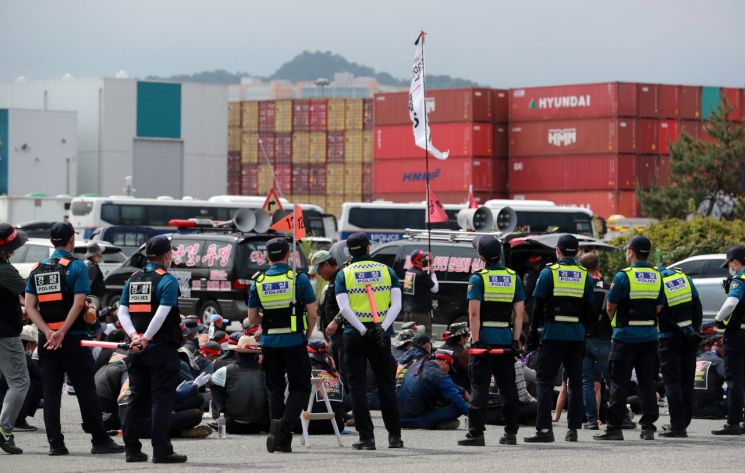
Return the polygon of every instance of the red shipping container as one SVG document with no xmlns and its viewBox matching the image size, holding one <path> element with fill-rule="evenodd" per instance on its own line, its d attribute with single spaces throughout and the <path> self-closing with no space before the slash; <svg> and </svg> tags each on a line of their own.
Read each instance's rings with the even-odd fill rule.
<svg viewBox="0 0 745 473">
<path fill-rule="evenodd" d="M 671 181 L 670 178 L 670 156 L 659 156 L 657 160 L 657 167 L 656 184 L 664 187 L 669 186 Z"/>
<path fill-rule="evenodd" d="M 493 153 L 493 124 L 481 123 L 450 123 L 448 124 L 432 124 L 431 129 L 432 144 L 441 151 L 450 150 L 450 157 L 491 157 Z M 394 126 L 376 127 L 373 132 L 373 155 L 375 160 L 407 158 L 420 155 L 424 160 L 424 150 L 415 146 L 411 124 L 401 126 Z"/>
<path fill-rule="evenodd" d="M 495 123 L 493 126 L 494 135 L 493 144 L 493 156 L 499 158 L 508 156 L 508 148 L 509 139 L 508 135 L 509 127 L 508 123 Z"/>
<path fill-rule="evenodd" d="M 327 155 L 327 162 L 332 163 L 340 163 L 344 162 L 345 134 L 343 131 L 330 131 L 327 135 L 327 145 L 326 149 Z"/>
<path fill-rule="evenodd" d="M 727 115 L 727 119 L 733 121 L 742 121 L 743 117 L 743 110 L 745 107 L 745 98 L 743 93 L 743 89 L 733 88 L 722 88 L 722 97 L 727 100 L 729 105 L 735 107 L 734 110 Z"/>
<path fill-rule="evenodd" d="M 261 101 L 258 103 L 259 119 L 259 132 L 273 132 L 275 125 L 275 101 Z"/>
<path fill-rule="evenodd" d="M 491 89 L 481 88 L 462 88 L 460 89 L 439 89 L 426 91 L 425 100 L 429 123 L 474 122 L 494 122 L 493 95 Z M 402 125 L 410 123 L 408 103 L 408 92 L 376 94 L 374 98 L 374 126 Z"/>
<path fill-rule="evenodd" d="M 630 119 L 591 119 L 583 120 L 548 121 L 515 123 L 510 125 L 509 136 L 509 156 L 573 155 L 582 154 L 635 154 L 637 150 L 636 127 L 636 120 Z"/>
<path fill-rule="evenodd" d="M 679 113 L 679 87 L 675 85 L 662 84 L 657 86 L 658 90 L 658 111 L 657 116 L 660 118 L 677 118 Z"/>
<path fill-rule="evenodd" d="M 363 99 L 363 130 L 371 130 L 373 127 L 373 99 Z"/>
<path fill-rule="evenodd" d="M 658 86 L 655 84 L 638 84 L 637 90 L 638 100 L 638 113 L 639 117 L 658 117 Z"/>
<path fill-rule="evenodd" d="M 506 159 L 459 158 L 452 157 L 444 161 L 429 159 L 429 172 L 431 188 L 437 192 L 467 192 L 471 184 L 474 191 L 498 192 L 506 189 Z M 424 158 L 414 158 L 378 161 L 374 163 L 373 178 L 373 194 L 420 192 L 424 194 L 426 175 L 426 167 Z"/>
<path fill-rule="evenodd" d="M 309 164 L 295 164 L 292 168 L 292 194 L 309 194 Z"/>
<path fill-rule="evenodd" d="M 240 194 L 245 195 L 256 195 L 258 192 L 258 167 L 253 164 L 243 164 L 241 171 Z"/>
<path fill-rule="evenodd" d="M 696 122 L 697 132 L 697 139 L 708 142 L 716 144 L 717 140 L 713 138 L 708 134 L 708 130 L 709 122 Z"/>
<path fill-rule="evenodd" d="M 399 203 L 423 203 L 425 200 L 425 195 L 423 191 L 422 192 L 406 193 L 374 193 L 370 199 L 389 201 Z M 436 192 L 437 197 L 440 202 L 444 204 L 464 204 L 467 202 L 468 192 Z M 475 201 L 480 204 L 484 204 L 487 200 L 496 199 L 507 199 L 507 193 L 483 192 L 474 192 Z"/>
<path fill-rule="evenodd" d="M 235 175 L 229 175 L 227 181 L 227 191 L 228 195 L 241 195 L 241 177 L 239 173 Z"/>
<path fill-rule="evenodd" d="M 274 168 L 275 185 L 281 189 L 281 193 L 288 194 L 293 193 L 292 187 L 292 177 L 293 179 L 292 168 L 294 166 L 287 164 L 276 164 Z"/>
<path fill-rule="evenodd" d="M 239 175 L 241 168 L 240 169 L 241 163 L 241 152 L 229 152 L 227 160 L 227 171 L 228 175 Z"/>
<path fill-rule="evenodd" d="M 275 157 L 275 137 L 274 133 L 267 132 L 263 133 L 260 132 L 258 142 L 258 155 L 259 163 L 265 165 L 267 160 L 273 164 Z"/>
<path fill-rule="evenodd" d="M 510 193 L 511 198 L 531 200 L 548 200 L 560 205 L 577 205 L 589 208 L 594 215 L 602 217 L 606 219 L 610 216 L 619 214 L 629 218 L 641 216 L 639 206 L 636 197 L 635 191 L 593 191 L 589 192 L 555 192 L 543 193 L 539 192 L 527 193 Z"/>
<path fill-rule="evenodd" d="M 327 125 L 327 99 L 315 99 L 309 101 L 309 131 L 326 131 Z"/>
<path fill-rule="evenodd" d="M 545 156 L 510 158 L 508 165 L 508 184 L 510 192 L 533 192 L 599 190 L 635 189 L 638 184 L 647 188 L 656 176 L 655 156 L 623 155 L 609 154 L 611 155 L 584 155 L 556 157 L 552 156 Z"/>
<path fill-rule="evenodd" d="M 658 154 L 658 129 L 659 127 L 657 119 L 640 119 L 638 122 L 638 142 L 639 146 L 638 151 L 642 154 Z"/>
<path fill-rule="evenodd" d="M 274 150 L 275 148 L 274 162 L 280 164 L 288 164 L 292 163 L 292 133 L 276 133 L 274 136 Z"/>
<path fill-rule="evenodd" d="M 685 120 L 687 119 L 692 120 L 701 119 L 701 86 L 679 86 L 678 107 L 678 118 Z"/>
<path fill-rule="evenodd" d="M 327 170 L 325 164 L 311 164 L 307 167 L 309 168 L 308 183 L 308 195 L 326 195 L 327 191 Z"/>
<path fill-rule="evenodd" d="M 509 121 L 509 90 L 495 89 L 491 90 L 493 104 L 494 122 L 505 122 Z"/>
<path fill-rule="evenodd" d="M 612 82 L 606 83 L 526 88 L 510 89 L 510 121 L 526 121 L 618 117 L 636 117 L 638 113 L 636 84 Z"/>
<path fill-rule="evenodd" d="M 293 100 L 293 130 L 302 131 L 308 131 L 309 127 L 309 116 L 310 102 L 307 100 Z"/>
<path fill-rule="evenodd" d="M 669 144 L 677 141 L 679 134 L 679 122 L 675 120 L 661 120 L 657 123 L 659 128 L 658 135 L 658 147 L 660 154 L 669 155 Z"/>
</svg>

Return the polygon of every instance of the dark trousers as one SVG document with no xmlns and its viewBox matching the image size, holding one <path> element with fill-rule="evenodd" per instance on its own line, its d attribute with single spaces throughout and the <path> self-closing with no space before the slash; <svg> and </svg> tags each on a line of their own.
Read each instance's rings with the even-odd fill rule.
<svg viewBox="0 0 745 473">
<path fill-rule="evenodd" d="M 568 429 L 580 429 L 583 415 L 582 366 L 585 348 L 585 341 L 544 340 L 541 344 L 536 367 L 537 387 L 536 386 L 538 405 L 536 423 L 536 430 L 552 430 L 552 423 L 551 412 L 554 406 L 554 384 L 559 368 L 563 364 L 568 380 Z"/>
<path fill-rule="evenodd" d="M 509 434 L 516 434 L 518 430 L 518 394 L 515 379 L 515 358 L 508 355 L 470 355 L 469 368 L 471 387 L 471 398 L 469 408 L 469 432 L 475 436 L 483 435 L 487 418 L 487 414 L 489 395 L 489 386 L 493 375 L 503 399 L 502 414 L 505 426 L 505 432 Z"/>
<path fill-rule="evenodd" d="M 282 433 L 284 435 L 290 434 L 292 429 L 299 420 L 301 412 L 307 405 L 311 390 L 311 366 L 307 351 L 307 343 L 291 347 L 281 348 L 262 347 L 262 351 L 264 356 L 262 364 L 268 396 L 269 406 L 271 419 L 282 419 Z M 285 403 L 285 388 L 289 383 L 289 394 Z M 285 373 L 287 377 L 287 383 L 285 379 Z"/>
<path fill-rule="evenodd" d="M 659 410 L 656 397 L 655 380 L 658 371 L 657 354 L 657 341 L 637 343 L 630 343 L 613 340 L 609 361 L 609 371 L 611 380 L 610 397 L 608 412 L 608 430 L 614 430 L 621 429 L 626 410 L 626 405 L 632 371 L 636 370 L 641 405 L 643 414 L 640 420 L 641 428 L 655 430 L 654 422 L 659 418 Z"/>
<path fill-rule="evenodd" d="M 43 383 L 44 417 L 47 437 L 50 445 L 56 446 L 64 443 L 64 436 L 61 431 L 60 414 L 62 385 L 66 373 L 75 391 L 82 418 L 86 431 L 92 433 L 92 444 L 104 443 L 109 440 L 103 425 L 98 403 L 94 379 L 94 361 L 89 348 L 80 347 L 80 342 L 83 337 L 70 334 L 66 335 L 61 346 L 58 350 L 51 351 L 44 348 L 46 337 L 40 333 L 38 351 Z"/>
<path fill-rule="evenodd" d="M 355 332 L 354 334 L 344 334 L 344 346 L 346 358 L 347 375 L 350 385 L 355 426 L 361 440 L 374 440 L 374 429 L 369 410 L 366 388 L 367 384 L 367 363 L 369 362 L 375 377 L 385 426 L 390 437 L 401 437 L 401 431 L 398 404 L 395 392 L 395 377 L 396 363 L 392 356 L 390 346 L 390 339 L 386 336 L 386 347 L 381 347 Z"/>
<path fill-rule="evenodd" d="M 180 364 L 176 347 L 165 344 L 157 344 L 140 353 L 132 352 L 128 353 L 127 362 L 131 396 L 123 426 L 125 447 L 128 452 L 133 453 L 141 451 L 141 438 L 146 438 L 147 429 L 145 423 L 149 421 L 153 456 L 160 457 L 171 455 L 173 451 L 170 436 L 171 419 L 175 400 L 175 391 L 179 381 L 179 370 Z"/>
<path fill-rule="evenodd" d="M 727 385 L 727 392 L 728 406 L 727 423 L 731 425 L 736 425 L 743 420 L 743 390 L 745 386 L 745 332 L 736 332 L 734 333 L 725 333 L 723 342 L 725 369 L 725 374 Z"/>
<path fill-rule="evenodd" d="M 684 431 L 691 422 L 693 409 L 693 395 L 697 345 L 687 342 L 683 337 L 676 336 L 659 340 L 658 356 L 669 409 L 672 431 Z"/>
</svg>

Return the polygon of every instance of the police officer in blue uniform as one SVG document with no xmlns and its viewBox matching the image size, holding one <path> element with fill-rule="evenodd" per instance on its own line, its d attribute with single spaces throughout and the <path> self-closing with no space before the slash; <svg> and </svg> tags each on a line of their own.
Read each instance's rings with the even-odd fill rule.
<svg viewBox="0 0 745 473">
<path fill-rule="evenodd" d="M 513 270 L 506 268 L 500 264 L 501 246 L 498 240 L 490 236 L 483 236 L 478 241 L 477 247 L 480 258 L 487 264 L 484 269 L 471 276 L 468 287 L 469 317 L 472 341 L 469 368 L 471 383 L 471 396 L 469 410 L 469 431 L 464 439 L 457 443 L 462 446 L 485 446 L 484 434 L 491 378 L 495 378 L 504 401 L 502 411 L 505 422 L 504 433 L 498 443 L 505 445 L 515 445 L 518 428 L 518 393 L 515 378 L 515 358 L 520 350 L 519 340 L 525 315 L 523 283 Z M 508 353 L 498 354 L 488 353 L 493 349 L 506 349 Z"/>
<path fill-rule="evenodd" d="M 722 267 L 728 267 L 731 277 L 725 281 L 725 289 L 727 293 L 727 298 L 715 318 L 719 330 L 724 329 L 723 345 L 727 391 L 728 407 L 727 422 L 721 429 L 711 431 L 715 435 L 741 435 L 742 431 L 740 423 L 743 419 L 743 390 L 745 386 L 745 246 L 736 246 L 729 249 L 726 254 L 726 260 Z"/>
<path fill-rule="evenodd" d="M 70 222 L 59 222 L 52 225 L 50 232 L 50 239 L 55 249 L 51 256 L 40 261 L 31 272 L 25 288 L 25 306 L 27 313 L 39 330 L 38 350 L 43 382 L 44 416 L 47 437 L 50 444 L 50 455 L 54 456 L 70 454 L 65 445 L 60 423 L 61 391 L 66 373 L 75 390 L 84 424 L 92 436 L 92 454 L 122 452 L 123 448 L 110 439 L 103 426 L 94 381 L 94 362 L 90 350 L 80 346 L 80 341 L 87 338 L 87 328 L 82 315 L 86 312 L 86 297 L 90 292 L 88 273 L 85 264 L 71 255 L 75 245 L 75 232 Z"/>
<path fill-rule="evenodd" d="M 174 453 L 170 438 L 170 424 L 179 378 L 180 363 L 177 351 L 183 340 L 180 325 L 180 315 L 178 307 L 179 287 L 178 280 L 167 271 L 172 261 L 172 251 L 170 239 L 164 236 L 157 236 L 148 240 L 145 250 L 148 262 L 145 268 L 134 273 L 126 283 L 122 294 L 118 316 L 124 330 L 131 339 L 130 350 L 127 360 L 131 397 L 123 427 L 127 462 L 145 462 L 149 457 L 141 451 L 142 446 L 140 440 L 148 429 L 141 423 L 146 419 L 151 419 L 151 441 L 153 449 L 153 463 L 182 463 L 187 460 L 187 456 Z"/>
<path fill-rule="evenodd" d="M 307 350 L 307 342 L 316 324 L 317 308 L 315 294 L 306 273 L 294 274 L 288 263 L 291 256 L 290 245 L 285 238 L 273 238 L 266 243 L 266 251 L 271 265 L 269 269 L 257 277 L 249 290 L 248 305 L 249 323 L 262 323 L 262 336 L 260 340 L 263 356 L 262 366 L 269 398 L 271 421 L 266 446 L 269 452 L 291 452 L 292 430 L 308 400 L 311 390 L 311 365 Z M 289 394 L 285 403 L 285 389 L 289 384 Z"/>
<path fill-rule="evenodd" d="M 643 236 L 634 236 L 626 248 L 626 259 L 631 265 L 615 275 L 608 297 L 607 310 L 613 327 L 612 346 L 609 361 L 609 371 L 611 382 L 606 432 L 592 437 L 597 440 L 623 440 L 622 428 L 629 385 L 632 371 L 636 371 L 643 413 L 640 422 L 642 430 L 639 438 L 654 441 L 655 423 L 659 416 L 654 382 L 658 371 L 657 351 L 658 343 L 658 315 L 665 302 L 661 273 L 647 261 L 651 251 L 651 241 Z"/>
<path fill-rule="evenodd" d="M 703 318 L 702 307 L 697 289 L 690 278 L 678 269 L 668 269 L 662 266 L 657 268 L 662 277 L 665 302 L 662 310 L 659 314 L 659 347 L 658 356 L 669 409 L 670 421 L 669 428 L 663 426 L 664 431 L 658 436 L 669 438 L 687 438 L 686 430 L 691 421 L 693 412 L 693 394 L 697 351 L 702 338 L 700 331 Z"/>
<path fill-rule="evenodd" d="M 573 235 L 565 234 L 558 239 L 556 250 L 557 263 L 548 266 L 541 271 L 534 293 L 535 299 L 529 336 L 529 345 L 536 346 L 539 338 L 538 329 L 543 325 L 540 341 L 541 345 L 536 368 L 538 405 L 535 436 L 524 438 L 528 443 L 546 443 L 554 441 L 551 416 L 554 380 L 562 363 L 568 376 L 569 395 L 568 412 L 568 429 L 565 441 L 578 441 L 577 429 L 581 428 L 583 410 L 582 365 L 585 348 L 585 323 L 592 314 L 594 295 L 594 284 L 586 269 L 579 265 L 575 259 L 579 250 L 579 242 Z"/>
</svg>

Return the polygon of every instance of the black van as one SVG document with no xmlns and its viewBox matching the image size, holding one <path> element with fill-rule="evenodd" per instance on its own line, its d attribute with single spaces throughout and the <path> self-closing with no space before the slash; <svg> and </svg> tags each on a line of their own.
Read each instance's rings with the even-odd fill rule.
<svg viewBox="0 0 745 473">
<path fill-rule="evenodd" d="M 247 315 L 247 292 L 257 272 L 266 270 L 270 266 L 266 254 L 266 242 L 279 235 L 271 234 L 206 232 L 202 233 L 172 233 L 173 262 L 169 272 L 179 280 L 180 289 L 179 308 L 182 314 L 199 316 L 205 322 L 214 314 L 219 314 L 228 320 L 242 321 Z M 132 273 L 145 266 L 144 245 L 120 267 L 110 273 L 106 280 L 107 296 L 103 304 L 110 305 L 119 300 L 125 283 Z M 307 272 L 307 264 L 299 244 L 295 255 L 298 272 Z"/>
</svg>

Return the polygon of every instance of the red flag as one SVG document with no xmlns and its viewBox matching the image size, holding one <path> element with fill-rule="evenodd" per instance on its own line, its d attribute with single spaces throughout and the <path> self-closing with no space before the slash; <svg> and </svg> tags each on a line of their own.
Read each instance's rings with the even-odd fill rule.
<svg viewBox="0 0 745 473">
<path fill-rule="evenodd" d="M 431 223 L 448 222 L 449 219 L 441 202 L 437 198 L 434 191 L 430 190 L 429 201 L 429 222 Z"/>
<path fill-rule="evenodd" d="M 294 212 L 281 219 L 271 226 L 270 229 L 283 232 L 294 232 L 294 239 L 299 240 L 305 237 L 306 233 L 302 211 L 301 207 L 295 203 Z M 297 218 L 297 225 L 294 224 Z"/>
<path fill-rule="evenodd" d="M 469 186 L 468 199 L 468 208 L 473 209 L 478 208 L 479 206 L 473 194 L 472 186 Z"/>
</svg>

